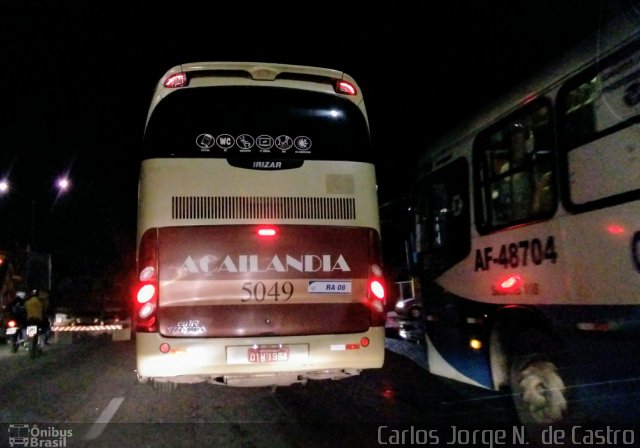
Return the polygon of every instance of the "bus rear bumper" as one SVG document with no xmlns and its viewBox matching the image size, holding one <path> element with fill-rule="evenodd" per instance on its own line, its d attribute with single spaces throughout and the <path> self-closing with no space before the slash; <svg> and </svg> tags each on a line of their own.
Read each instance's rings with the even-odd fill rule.
<svg viewBox="0 0 640 448">
<path fill-rule="evenodd" d="M 194 383 L 205 382 L 236 387 L 285 386 L 297 383 L 305 384 L 308 380 L 341 379 L 358 375 L 363 370 L 383 367 L 385 327 L 372 327 L 367 332 L 354 334 L 301 336 L 295 337 L 231 338 L 165 338 L 156 333 L 136 333 L 137 373 L 139 382 L 170 383 Z"/>
</svg>

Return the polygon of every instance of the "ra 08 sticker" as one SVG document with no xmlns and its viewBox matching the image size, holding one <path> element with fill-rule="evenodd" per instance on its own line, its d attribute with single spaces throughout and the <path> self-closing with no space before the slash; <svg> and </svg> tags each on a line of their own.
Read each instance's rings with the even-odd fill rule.
<svg viewBox="0 0 640 448">
<path fill-rule="evenodd" d="M 308 293 L 321 294 L 351 294 L 351 281 L 324 281 L 314 280 L 309 282 L 308 287 Z"/>
</svg>

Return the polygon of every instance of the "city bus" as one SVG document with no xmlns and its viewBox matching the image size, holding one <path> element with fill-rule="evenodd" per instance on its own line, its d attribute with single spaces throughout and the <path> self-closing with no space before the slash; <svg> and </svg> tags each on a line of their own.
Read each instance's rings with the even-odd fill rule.
<svg viewBox="0 0 640 448">
<path fill-rule="evenodd" d="M 424 329 L 429 371 L 441 377 L 512 396 L 519 421 L 534 428 L 549 424 L 586 421 L 597 422 L 638 421 L 637 404 L 640 400 L 638 345 L 640 329 L 640 18 L 631 12 L 603 24 L 595 35 L 548 67 L 435 141 L 420 156 L 410 203 L 410 222 L 415 278 L 419 279 L 424 305 Z"/>
<path fill-rule="evenodd" d="M 146 121 L 140 167 L 137 236 L 137 274 L 134 303 L 138 379 L 162 389 L 173 389 L 176 384 L 202 382 L 232 386 L 285 386 L 317 379 L 342 379 L 358 375 L 362 370 L 381 368 L 384 360 L 385 288 L 382 264 L 376 177 L 367 115 L 360 87 L 352 77 L 340 71 L 316 67 L 266 63 L 230 62 L 204 62 L 179 65 L 168 70 L 155 89 Z"/>
</svg>

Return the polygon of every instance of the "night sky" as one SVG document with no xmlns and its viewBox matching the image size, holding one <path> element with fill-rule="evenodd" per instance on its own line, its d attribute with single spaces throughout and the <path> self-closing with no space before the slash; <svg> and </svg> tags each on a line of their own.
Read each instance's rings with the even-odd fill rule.
<svg viewBox="0 0 640 448">
<path fill-rule="evenodd" d="M 134 261 L 137 158 L 153 86 L 167 69 L 180 63 L 210 60 L 240 60 L 305 64 L 342 70 L 353 76 L 362 88 L 369 115 L 374 146 L 380 165 L 378 172 L 381 203 L 406 193 L 417 153 L 439 135 L 581 39 L 598 26 L 601 0 L 531 0 L 511 1 L 438 2 L 388 2 L 366 11 L 348 2 L 311 3 L 289 8 L 272 1 L 256 8 L 251 2 L 236 9 L 220 9 L 220 1 L 203 10 L 201 2 L 143 3 L 48 2 L 18 1 L 4 5 L 0 20 L 0 105 L 0 174 L 8 175 L 13 185 L 11 196 L 0 199 L 0 244 L 31 241 L 32 204 L 36 219 L 33 247 L 53 254 L 55 280 L 85 276 L 108 279 L 128 277 Z M 71 191 L 58 199 L 51 185 L 59 173 L 67 171 L 73 183 Z"/>
</svg>

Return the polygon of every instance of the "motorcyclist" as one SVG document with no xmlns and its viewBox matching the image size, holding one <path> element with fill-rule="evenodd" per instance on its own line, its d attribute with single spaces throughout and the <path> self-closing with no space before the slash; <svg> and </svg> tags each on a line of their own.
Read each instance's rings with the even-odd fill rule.
<svg viewBox="0 0 640 448">
<path fill-rule="evenodd" d="M 18 292 L 14 299 L 8 307 L 11 315 L 13 319 L 17 322 L 20 327 L 24 326 L 26 319 L 26 313 L 24 305 L 24 301 L 25 296 L 24 292 Z"/>
<path fill-rule="evenodd" d="M 37 325 L 41 332 L 43 328 L 44 310 L 44 306 L 39 296 L 39 291 L 36 289 L 32 290 L 29 299 L 25 300 L 24 306 L 26 313 L 26 325 Z"/>
<path fill-rule="evenodd" d="M 24 337 L 24 332 L 26 321 L 26 313 L 24 305 L 25 293 L 23 292 L 17 292 L 12 302 L 9 303 L 6 308 L 10 315 L 12 320 L 16 322 L 16 331 L 13 335 L 14 353 L 17 349 L 17 345 Z"/>
</svg>

